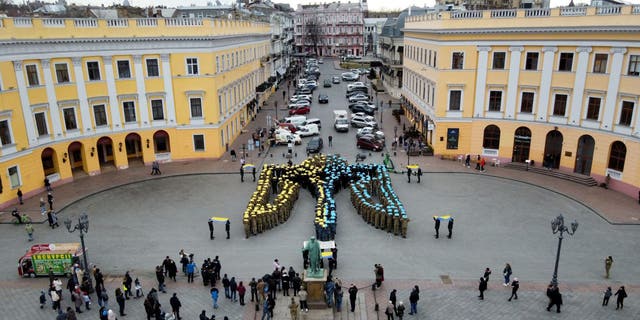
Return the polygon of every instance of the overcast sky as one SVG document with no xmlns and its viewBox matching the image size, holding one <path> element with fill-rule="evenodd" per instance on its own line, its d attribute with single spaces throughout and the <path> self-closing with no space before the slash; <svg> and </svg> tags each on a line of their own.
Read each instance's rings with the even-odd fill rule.
<svg viewBox="0 0 640 320">
<path fill-rule="evenodd" d="M 397 0 L 393 1 L 383 0 L 368 0 L 368 6 L 370 11 L 374 11 L 400 9 L 404 9 L 411 5 L 420 6 L 433 6 L 436 0 Z M 206 5 L 208 1 L 215 3 L 217 0 L 129 0 L 129 3 L 133 6 L 145 7 L 159 5 L 164 5 L 169 7 L 186 6 L 191 4 L 200 5 Z M 67 0 L 67 3 L 88 4 L 94 5 L 107 4 L 115 2 L 122 3 L 123 0 Z M 289 3 L 295 9 L 298 4 L 307 4 L 327 2 L 334 2 L 332 1 L 294 0 L 272 0 L 277 3 Z M 566 6 L 571 0 L 551 0 L 551 7 Z M 625 2 L 636 4 L 640 4 L 640 0 L 628 0 Z M 588 3 L 590 0 L 574 0 L 575 3 Z M 227 4 L 232 0 L 220 0 L 220 2 Z M 347 0 L 342 0 L 342 2 L 347 2 Z M 15 3 L 20 1 L 14 0 Z M 56 2 L 54 1 L 46 1 L 49 2 Z"/>
</svg>

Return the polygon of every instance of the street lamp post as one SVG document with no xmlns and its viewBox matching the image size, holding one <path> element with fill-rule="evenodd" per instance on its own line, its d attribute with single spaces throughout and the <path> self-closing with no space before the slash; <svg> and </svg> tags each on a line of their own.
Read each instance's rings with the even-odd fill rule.
<svg viewBox="0 0 640 320">
<path fill-rule="evenodd" d="M 557 278 L 557 274 L 559 262 L 561 248 L 563 237 L 563 235 L 566 231 L 570 236 L 574 234 L 578 227 L 578 222 L 574 220 L 571 224 L 570 228 L 564 225 L 564 216 L 560 215 L 551 221 L 551 225 L 553 234 L 559 233 L 559 239 L 554 270 L 554 273 L 551 282 L 552 285 L 557 286 L 558 282 Z"/>
<path fill-rule="evenodd" d="M 82 213 L 78 219 L 78 223 L 72 226 L 72 221 L 68 216 L 65 220 L 64 223 L 68 231 L 68 232 L 72 233 L 79 229 L 82 248 L 83 253 L 84 267 L 85 275 L 89 270 L 89 266 L 88 261 L 84 239 L 84 234 L 88 232 L 89 222 L 88 217 L 86 213 Z M 89 275 L 87 276 L 89 287 L 88 289 L 88 293 L 92 293 L 94 291 L 92 283 L 91 276 Z M 84 279 L 79 279 L 80 282 Z"/>
</svg>

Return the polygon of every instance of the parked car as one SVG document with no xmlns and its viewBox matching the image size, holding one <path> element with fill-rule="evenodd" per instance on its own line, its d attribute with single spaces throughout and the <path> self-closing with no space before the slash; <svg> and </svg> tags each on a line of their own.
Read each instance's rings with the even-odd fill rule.
<svg viewBox="0 0 640 320">
<path fill-rule="evenodd" d="M 324 62 L 325 61 L 321 58 L 320 59 L 319 58 L 317 62 L 319 63 L 317 64 L 323 64 Z"/>
<path fill-rule="evenodd" d="M 359 138 L 365 135 L 373 135 L 376 139 L 381 141 L 385 141 L 385 137 L 383 132 L 376 129 L 377 128 L 369 127 L 364 127 L 359 129 L 358 129 L 356 134 L 356 138 Z"/>
<path fill-rule="evenodd" d="M 305 87 L 306 88 L 299 89 L 295 91 L 295 94 L 298 95 L 312 95 L 312 90 L 309 89 Z"/>
<path fill-rule="evenodd" d="M 373 135 L 364 135 L 358 138 L 357 139 L 356 145 L 358 149 L 359 148 L 366 149 L 374 151 L 380 151 L 384 148 L 384 144 L 380 141 L 376 139 Z"/>
<path fill-rule="evenodd" d="M 349 72 L 344 72 L 346 73 L 342 73 L 341 76 L 343 81 L 355 81 L 359 79 L 359 76 L 356 74 Z"/>
<path fill-rule="evenodd" d="M 340 84 L 341 82 L 340 77 L 338 76 L 333 76 L 332 79 L 332 83 L 335 84 Z"/>
<path fill-rule="evenodd" d="M 358 115 L 351 118 L 351 125 L 354 127 L 361 127 L 359 128 L 366 127 L 372 127 L 377 128 L 377 123 L 373 117 L 369 116 L 362 116 Z"/>
<path fill-rule="evenodd" d="M 375 110 L 371 108 L 366 105 L 360 104 L 352 104 L 348 106 L 350 107 L 349 108 L 352 112 L 356 112 L 356 113 L 360 112 L 370 116 L 373 116 L 375 112 Z"/>
<path fill-rule="evenodd" d="M 332 81 L 329 79 L 325 79 L 323 82 L 323 87 L 327 88 L 328 87 L 332 87 Z"/>
<path fill-rule="evenodd" d="M 321 151 L 323 146 L 323 141 L 321 137 L 313 137 L 308 143 L 306 149 L 307 153 L 317 153 Z"/>
<path fill-rule="evenodd" d="M 317 118 L 308 118 L 302 125 L 316 124 L 317 125 L 320 130 L 321 128 L 321 120 Z"/>
<path fill-rule="evenodd" d="M 347 91 L 347 92 L 345 96 L 348 98 L 354 95 L 359 94 L 363 94 L 368 95 L 368 89 L 365 87 L 354 87 L 356 88 L 352 88 L 352 90 Z"/>
<path fill-rule="evenodd" d="M 314 80 L 307 80 L 303 83 L 298 85 L 298 88 L 301 89 L 306 87 L 313 86 L 317 87 L 317 82 Z"/>
<path fill-rule="evenodd" d="M 285 129 L 291 132 L 292 133 L 296 133 L 298 130 L 295 124 L 291 123 L 284 123 L 282 122 L 278 124 L 278 127 L 282 129 Z"/>
<path fill-rule="evenodd" d="M 363 105 L 367 106 L 372 109 L 377 111 L 377 107 L 375 103 L 373 103 L 365 101 L 356 101 L 358 102 L 351 103 L 350 106 L 353 105 Z"/>
<path fill-rule="evenodd" d="M 317 135 L 319 134 L 319 129 L 317 125 L 315 124 L 308 124 L 299 127 L 297 132 L 301 137 L 305 137 Z"/>
<path fill-rule="evenodd" d="M 311 105 L 310 101 L 306 100 L 299 100 L 295 102 L 288 105 L 288 108 L 291 109 L 292 109 L 303 106 L 309 106 Z"/>
<path fill-rule="evenodd" d="M 312 100 L 312 96 L 310 95 L 292 95 L 290 99 L 290 103 L 294 103 L 298 101 L 299 100 L 306 100 L 310 101 Z"/>
<path fill-rule="evenodd" d="M 365 94 L 359 93 L 361 94 L 358 94 L 351 96 L 348 98 L 349 102 L 364 101 L 369 101 L 369 96 Z"/>
<path fill-rule="evenodd" d="M 312 74 L 306 77 L 307 81 L 316 81 L 318 80 L 318 76 L 314 74 Z"/>
<path fill-rule="evenodd" d="M 350 69 L 350 72 L 358 75 L 359 77 L 360 73 L 360 70 L 358 69 Z"/>
<path fill-rule="evenodd" d="M 318 102 L 322 104 L 325 104 L 329 102 L 329 98 L 328 95 L 323 93 L 324 94 L 320 94 L 318 98 Z"/>
<path fill-rule="evenodd" d="M 310 113 L 310 106 L 306 105 L 307 106 L 302 106 L 289 110 L 289 115 L 305 115 L 309 113 Z"/>
</svg>

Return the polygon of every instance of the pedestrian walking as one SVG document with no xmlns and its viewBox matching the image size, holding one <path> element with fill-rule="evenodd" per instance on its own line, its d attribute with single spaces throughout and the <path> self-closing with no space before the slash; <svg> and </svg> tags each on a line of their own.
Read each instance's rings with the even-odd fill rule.
<svg viewBox="0 0 640 320">
<path fill-rule="evenodd" d="M 225 230 L 227 235 L 226 239 L 230 239 L 230 219 L 228 219 L 225 224 Z M 255 179 L 254 180 L 255 182 Z"/>
<path fill-rule="evenodd" d="M 47 299 L 46 300 L 46 295 L 45 290 L 41 290 L 40 292 L 39 301 L 40 305 L 40 309 L 43 309 L 45 307 Z"/>
<path fill-rule="evenodd" d="M 151 175 L 160 175 L 161 173 L 159 169 L 159 162 L 156 160 L 155 159 L 152 163 L 152 168 Z"/>
<path fill-rule="evenodd" d="M 245 301 L 244 299 L 246 292 L 246 288 L 243 284 L 243 281 L 240 281 L 237 287 L 238 297 L 239 295 L 239 301 L 240 305 L 244 306 L 245 305 Z"/>
<path fill-rule="evenodd" d="M 156 278 L 158 282 L 158 291 L 160 291 L 164 293 L 166 293 L 165 286 L 165 277 L 162 269 L 160 266 L 156 266 Z"/>
<path fill-rule="evenodd" d="M 50 182 L 48 178 L 45 178 L 44 181 L 44 185 L 47 192 L 53 191 L 52 190 L 52 188 Z"/>
<path fill-rule="evenodd" d="M 181 301 L 178 298 L 176 293 L 173 293 L 173 294 L 169 301 L 172 309 L 172 312 L 176 320 L 178 320 L 182 319 L 180 316 Z"/>
<path fill-rule="evenodd" d="M 465 160 L 465 166 L 468 168 L 470 168 L 470 158 L 471 158 L 470 154 L 467 154 Z"/>
<path fill-rule="evenodd" d="M 435 233 L 436 231 L 435 238 L 438 239 L 439 237 L 439 233 L 440 223 L 441 223 L 439 218 L 435 217 L 433 217 L 435 225 Z"/>
<path fill-rule="evenodd" d="M 243 164 L 240 168 L 240 174 L 241 182 L 244 182 L 244 166 Z"/>
<path fill-rule="evenodd" d="M 418 168 L 417 171 L 417 183 L 420 183 L 421 181 L 421 177 L 423 173 L 422 172 L 421 168 Z"/>
<path fill-rule="evenodd" d="M 47 200 L 49 204 L 49 209 L 52 210 L 53 210 L 53 204 L 54 200 L 53 196 L 51 192 L 48 192 L 47 196 Z"/>
<path fill-rule="evenodd" d="M 608 306 L 608 303 L 611 296 L 613 295 L 611 287 L 607 287 L 606 291 L 605 289 L 602 305 L 603 306 Z"/>
<path fill-rule="evenodd" d="M 343 292 L 342 287 L 339 282 L 340 282 L 338 278 L 336 278 L 335 291 L 334 290 L 335 300 L 336 312 L 341 312 L 343 296 Z"/>
<path fill-rule="evenodd" d="M 214 227 L 213 222 L 212 220 L 209 220 L 208 223 L 210 234 L 210 239 L 213 240 L 214 238 L 214 234 L 213 236 L 214 231 Z"/>
<path fill-rule="evenodd" d="M 481 156 L 479 155 L 477 155 L 476 164 L 476 165 L 475 169 L 479 171 L 481 170 L 480 164 L 481 160 Z"/>
<path fill-rule="evenodd" d="M 349 286 L 351 287 L 348 289 L 350 304 L 350 308 L 351 312 L 354 312 L 355 311 L 355 307 L 358 289 L 353 283 Z"/>
<path fill-rule="evenodd" d="M 510 277 L 512 274 L 512 269 L 509 263 L 506 263 L 505 267 L 503 270 L 504 282 L 503 286 L 508 286 L 510 281 Z"/>
<path fill-rule="evenodd" d="M 256 180 L 256 168 L 254 167 L 252 168 L 252 172 L 253 182 L 257 181 Z"/>
<path fill-rule="evenodd" d="M 58 221 L 57 212 L 53 210 L 50 210 L 50 214 L 51 213 L 53 227 L 51 228 L 59 227 Z"/>
<path fill-rule="evenodd" d="M 608 279 L 610 276 L 610 272 L 613 262 L 612 256 L 608 256 L 605 260 L 605 266 L 606 278 Z"/>
<path fill-rule="evenodd" d="M 231 277 L 229 284 L 230 294 L 230 298 L 233 302 L 237 302 L 237 284 L 235 280 L 235 277 Z"/>
<path fill-rule="evenodd" d="M 395 314 L 393 302 L 389 300 L 387 306 L 385 310 L 385 315 L 387 316 L 387 320 L 394 320 L 394 312 Z"/>
<path fill-rule="evenodd" d="M 291 297 L 291 302 L 288 307 L 289 307 L 290 315 L 292 320 L 297 320 L 298 318 L 298 309 L 299 305 L 296 302 L 294 297 Z"/>
<path fill-rule="evenodd" d="M 25 204 L 23 202 L 23 194 L 20 188 L 18 188 L 17 193 L 18 200 L 20 205 L 21 205 Z"/>
<path fill-rule="evenodd" d="M 510 301 L 513 299 L 517 300 L 518 298 L 517 292 L 519 288 L 519 282 L 517 277 L 514 277 L 514 278 L 511 284 L 512 290 L 512 292 L 510 298 L 507 300 Z"/>
<path fill-rule="evenodd" d="M 57 290 L 51 290 L 50 293 L 49 292 L 52 302 L 52 306 L 53 310 L 58 310 L 60 307 L 60 295 L 55 291 Z"/>
<path fill-rule="evenodd" d="M 623 308 L 623 304 L 624 300 L 627 296 L 627 294 L 624 286 L 621 286 L 614 295 L 617 296 L 616 305 L 616 310 L 621 309 Z"/>
<path fill-rule="evenodd" d="M 119 312 L 120 316 L 126 316 L 125 312 L 124 314 L 125 306 L 125 297 L 121 289 L 122 288 L 116 288 L 115 291 L 116 301 L 118 304 L 119 308 Z"/>
<path fill-rule="evenodd" d="M 484 300 L 484 291 L 488 290 L 487 289 L 487 280 L 483 277 L 481 277 L 479 281 L 479 287 L 478 285 L 479 294 L 478 298 L 481 300 Z"/>
<path fill-rule="evenodd" d="M 559 313 L 561 312 L 562 298 L 562 296 L 560 292 L 558 287 L 554 285 L 550 285 L 547 289 L 547 295 L 549 299 L 549 303 L 546 311 L 550 311 L 551 307 L 555 305 L 556 307 L 556 312 Z"/>
<path fill-rule="evenodd" d="M 454 220 L 453 218 L 449 218 L 448 225 L 447 224 L 448 232 L 447 238 L 450 239 L 452 238 L 452 232 L 453 228 Z"/>
<path fill-rule="evenodd" d="M 419 300 L 419 288 L 416 284 L 411 292 L 409 297 L 410 303 L 410 311 L 409 315 L 412 315 L 417 314 L 417 304 Z"/>
<path fill-rule="evenodd" d="M 485 171 L 485 168 L 486 160 L 483 156 L 480 161 L 480 171 L 483 172 Z"/>
<path fill-rule="evenodd" d="M 218 308 L 218 303 L 217 303 L 219 295 L 219 293 L 218 289 L 214 287 L 215 288 L 211 288 L 210 292 L 212 299 L 213 304 L 213 308 L 216 309 Z"/>
<path fill-rule="evenodd" d="M 47 218 L 49 225 L 52 229 L 54 228 L 53 219 L 52 211 L 50 210 L 48 211 L 47 212 Z"/>
<path fill-rule="evenodd" d="M 305 287 L 301 287 L 301 289 L 298 293 L 298 295 L 300 303 L 300 308 L 306 312 L 308 312 L 309 311 L 307 301 L 308 294 Z"/>
<path fill-rule="evenodd" d="M 33 241 L 33 237 L 34 229 L 33 225 L 29 222 L 26 223 L 25 229 L 27 233 L 28 237 L 28 241 Z"/>
<path fill-rule="evenodd" d="M 384 275 L 382 266 L 380 264 L 376 264 L 374 265 L 375 283 L 376 287 L 379 288 L 384 280 Z"/>
<path fill-rule="evenodd" d="M 411 176 L 412 172 L 411 168 L 407 168 L 407 173 L 408 183 L 412 182 L 411 181 Z"/>
<path fill-rule="evenodd" d="M 328 140 L 328 146 L 331 147 L 332 147 L 332 143 L 333 137 L 332 135 L 329 135 Z"/>
</svg>

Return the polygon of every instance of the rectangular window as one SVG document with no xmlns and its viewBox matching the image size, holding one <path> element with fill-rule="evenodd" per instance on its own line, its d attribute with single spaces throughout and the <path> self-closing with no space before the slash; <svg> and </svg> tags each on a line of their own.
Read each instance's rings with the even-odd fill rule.
<svg viewBox="0 0 640 320">
<path fill-rule="evenodd" d="M 461 97 L 462 91 L 460 90 L 452 90 L 450 91 L 449 104 L 449 110 L 452 111 L 460 111 L 461 107 Z"/>
<path fill-rule="evenodd" d="M 66 108 L 64 109 L 63 110 L 63 114 L 65 125 L 66 130 L 75 130 L 78 128 L 77 125 L 75 113 L 75 109 L 73 108 Z"/>
<path fill-rule="evenodd" d="M 528 52 L 526 56 L 525 66 L 525 70 L 536 70 L 538 69 L 538 65 L 539 53 L 537 52 Z"/>
<path fill-rule="evenodd" d="M 532 92 L 523 92 L 522 95 L 520 112 L 523 113 L 532 113 L 533 109 L 534 97 L 534 93 Z"/>
<path fill-rule="evenodd" d="M 39 81 L 37 69 L 37 66 L 32 64 L 33 65 L 27 65 L 26 68 L 28 84 L 30 86 L 37 86 L 39 85 Z"/>
<path fill-rule="evenodd" d="M 87 62 L 87 70 L 89 81 L 97 81 L 101 80 L 99 64 L 97 61 L 91 61 Z"/>
<path fill-rule="evenodd" d="M 219 56 L 216 56 L 216 73 L 219 73 L 220 71 L 220 63 Z"/>
<path fill-rule="evenodd" d="M 459 128 L 451 128 L 447 129 L 447 149 L 458 149 L 459 132 Z"/>
<path fill-rule="evenodd" d="M 608 54 L 595 54 L 594 60 L 593 73 L 606 73 L 608 57 Z"/>
<path fill-rule="evenodd" d="M 588 104 L 587 114 L 586 115 L 586 119 L 594 120 L 598 120 L 599 116 L 601 102 L 601 98 L 593 97 L 589 97 Z"/>
<path fill-rule="evenodd" d="M 629 60 L 628 75 L 631 76 L 640 76 L 640 55 L 630 55 Z"/>
<path fill-rule="evenodd" d="M 119 60 L 121 61 L 117 61 L 118 74 L 118 78 L 121 79 L 126 79 L 131 78 L 130 65 L 128 60 Z"/>
<path fill-rule="evenodd" d="M 202 102 L 201 98 L 190 98 L 190 102 L 191 118 L 202 118 Z"/>
<path fill-rule="evenodd" d="M 163 101 L 159 99 L 155 100 L 151 100 L 151 103 L 153 120 L 164 120 L 164 118 Z"/>
<path fill-rule="evenodd" d="M 8 168 L 8 172 L 11 188 L 17 188 L 21 186 L 19 171 L 17 166 L 13 166 Z"/>
<path fill-rule="evenodd" d="M 205 151 L 205 148 L 204 135 L 200 134 L 198 135 L 193 135 L 194 150 L 197 151 Z"/>
<path fill-rule="evenodd" d="M 505 65 L 506 53 L 504 52 L 494 52 L 493 57 L 493 63 L 492 68 L 498 70 L 500 70 L 505 69 Z"/>
<path fill-rule="evenodd" d="M 36 125 L 39 136 L 44 136 L 48 135 L 48 131 L 46 118 L 46 114 L 43 112 L 39 112 L 34 115 Z"/>
<path fill-rule="evenodd" d="M 123 102 L 123 107 L 125 122 L 135 122 L 136 120 L 136 114 L 135 105 L 133 101 L 125 101 L 127 102 Z"/>
<path fill-rule="evenodd" d="M 558 71 L 572 71 L 573 59 L 573 53 L 561 53 L 560 56 L 559 60 Z"/>
<path fill-rule="evenodd" d="M 101 105 L 93 105 L 94 117 L 96 127 L 102 126 L 106 126 L 107 124 L 107 118 L 105 105 L 101 104 Z"/>
<path fill-rule="evenodd" d="M 460 52 L 454 52 L 452 56 L 452 69 L 463 69 L 464 59 L 464 53 Z"/>
<path fill-rule="evenodd" d="M 9 120 L 4 120 L 0 121 L 0 143 L 3 145 L 8 145 L 12 144 L 12 138 L 11 131 L 9 123 Z"/>
<path fill-rule="evenodd" d="M 497 111 L 497 112 L 501 111 L 501 107 L 502 91 L 490 91 L 489 100 L 489 104 L 488 111 Z"/>
<path fill-rule="evenodd" d="M 57 80 L 57 83 L 66 83 L 70 82 L 69 72 L 68 71 L 68 67 L 66 63 L 57 63 L 59 64 L 55 64 L 55 68 Z"/>
<path fill-rule="evenodd" d="M 622 108 L 621 108 L 619 125 L 624 126 L 631 126 L 632 119 L 633 115 L 634 106 L 634 102 L 628 101 L 623 101 L 622 104 Z"/>
<path fill-rule="evenodd" d="M 158 60 L 156 59 L 148 59 L 146 60 L 147 72 L 147 76 L 150 77 L 158 77 L 159 75 L 159 69 Z"/>
<path fill-rule="evenodd" d="M 190 75 L 197 75 L 199 74 L 198 67 L 198 62 L 197 58 L 188 58 L 186 59 L 187 69 L 187 74 Z"/>
<path fill-rule="evenodd" d="M 553 113 L 554 116 L 565 116 L 567 103 L 568 99 L 568 95 L 564 94 L 556 94 L 555 97 Z"/>
</svg>

